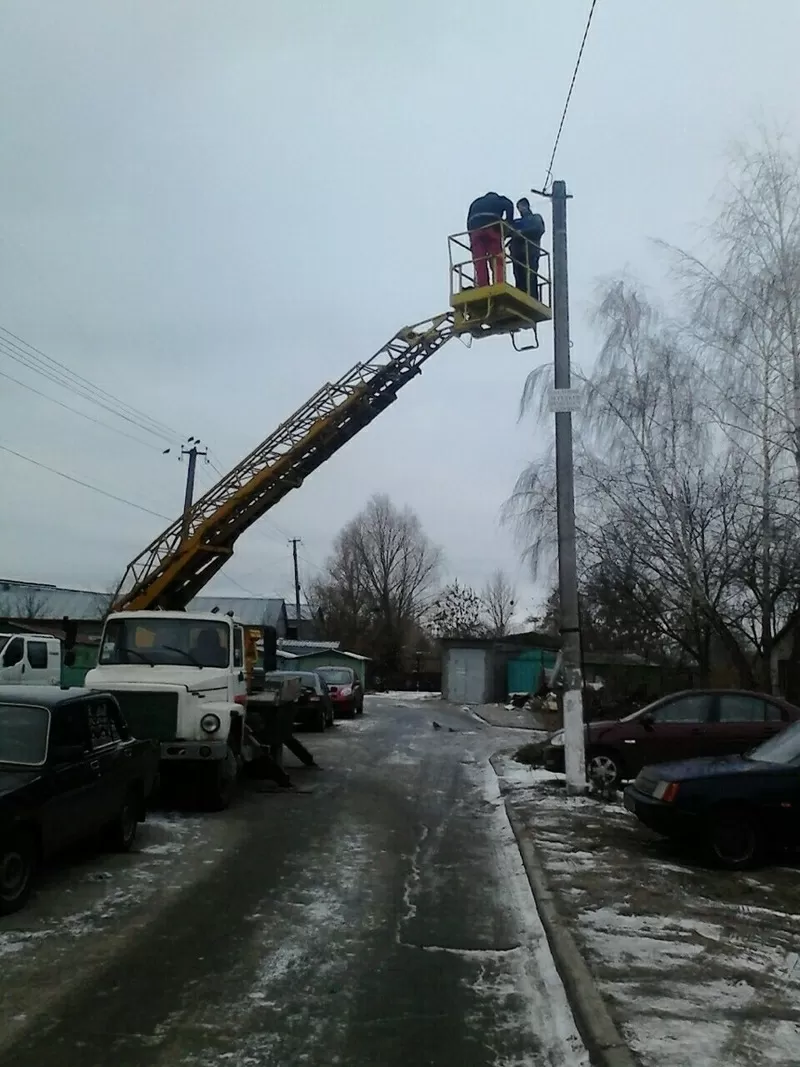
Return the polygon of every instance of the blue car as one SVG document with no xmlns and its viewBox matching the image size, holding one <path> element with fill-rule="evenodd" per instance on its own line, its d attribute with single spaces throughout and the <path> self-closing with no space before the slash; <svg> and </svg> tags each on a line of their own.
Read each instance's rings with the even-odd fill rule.
<svg viewBox="0 0 800 1067">
<path fill-rule="evenodd" d="M 754 865 L 772 849 L 796 847 L 800 842 L 800 722 L 741 756 L 705 757 L 644 767 L 624 793 L 624 805 L 647 827 L 667 837 L 701 843 L 718 865 L 731 869 L 743 869 Z"/>
</svg>

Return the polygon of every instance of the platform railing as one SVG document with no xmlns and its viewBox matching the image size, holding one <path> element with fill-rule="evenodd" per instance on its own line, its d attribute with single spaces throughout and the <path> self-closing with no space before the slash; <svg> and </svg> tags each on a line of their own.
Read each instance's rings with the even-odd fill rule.
<svg viewBox="0 0 800 1067">
<path fill-rule="evenodd" d="M 495 279 L 493 275 L 493 256 L 484 257 L 489 273 L 489 285 L 501 281 L 516 288 L 515 264 L 523 269 L 528 269 L 525 260 L 511 255 L 511 239 L 522 240 L 529 253 L 534 250 L 539 253 L 537 268 L 529 282 L 527 293 L 549 309 L 551 305 L 550 257 L 548 252 L 511 227 L 505 220 L 484 229 L 500 226 L 502 238 L 503 279 Z M 450 272 L 450 297 L 471 290 L 478 289 L 476 274 L 476 263 L 473 255 L 470 231 L 449 236 L 448 241 Z"/>
</svg>

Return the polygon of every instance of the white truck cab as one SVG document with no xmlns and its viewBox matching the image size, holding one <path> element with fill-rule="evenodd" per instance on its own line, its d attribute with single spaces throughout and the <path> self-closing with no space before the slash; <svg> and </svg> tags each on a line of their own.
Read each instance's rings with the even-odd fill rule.
<svg viewBox="0 0 800 1067">
<path fill-rule="evenodd" d="M 0 638 L 0 684 L 61 685 L 62 660 L 61 643 L 57 638 L 47 634 L 15 634 L 1 633 Z"/>
<path fill-rule="evenodd" d="M 136 611 L 113 613 L 106 619 L 96 668 L 87 673 L 85 686 L 114 693 L 134 736 L 159 741 L 162 774 L 198 767 L 203 778 L 203 791 L 210 807 L 225 808 L 231 799 L 242 754 L 247 693 L 243 626 L 232 617 L 211 613 L 196 614 L 179 611 Z"/>
</svg>

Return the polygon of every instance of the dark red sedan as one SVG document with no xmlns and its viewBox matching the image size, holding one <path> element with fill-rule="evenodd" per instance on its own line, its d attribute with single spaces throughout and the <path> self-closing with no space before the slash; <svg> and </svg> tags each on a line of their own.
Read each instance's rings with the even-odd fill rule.
<svg viewBox="0 0 800 1067">
<path fill-rule="evenodd" d="M 586 754 L 587 776 L 596 782 L 607 785 L 617 785 L 623 780 L 632 779 L 647 765 L 706 756 L 738 755 L 765 741 L 791 723 L 800 720 L 800 709 L 779 698 L 764 694 L 737 690 L 692 690 L 672 694 L 618 721 L 595 721 L 586 726 Z M 547 769 L 559 772 L 564 770 L 564 731 L 555 731 L 544 746 L 544 764 Z"/>
<path fill-rule="evenodd" d="M 349 668 L 335 667 L 320 667 L 315 670 L 327 685 L 330 698 L 337 716 L 351 716 L 363 713 L 364 699 L 363 687 L 359 678 L 355 671 Z"/>
</svg>

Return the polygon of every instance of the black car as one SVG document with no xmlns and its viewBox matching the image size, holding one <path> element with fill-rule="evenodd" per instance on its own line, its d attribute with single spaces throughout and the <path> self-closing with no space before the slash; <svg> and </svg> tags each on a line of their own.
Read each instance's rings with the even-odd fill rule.
<svg viewBox="0 0 800 1067">
<path fill-rule="evenodd" d="M 707 757 L 645 767 L 624 793 L 624 805 L 644 824 L 664 836 L 702 842 L 719 865 L 734 869 L 750 867 L 771 847 L 796 847 L 800 842 L 800 722 L 741 756 Z"/>
<path fill-rule="evenodd" d="M 296 724 L 321 732 L 334 724 L 334 709 L 327 687 L 317 672 L 284 670 L 269 673 L 267 677 L 273 680 L 282 679 L 296 679 L 300 684 L 300 694 L 296 702 L 294 720 Z"/>
<path fill-rule="evenodd" d="M 156 743 L 132 738 L 114 697 L 104 692 L 46 686 L 0 686 L 0 916 L 22 908 L 30 892 L 37 863 L 82 840 L 102 833 L 113 848 L 130 849 L 156 780 L 159 753 Z"/>
</svg>

